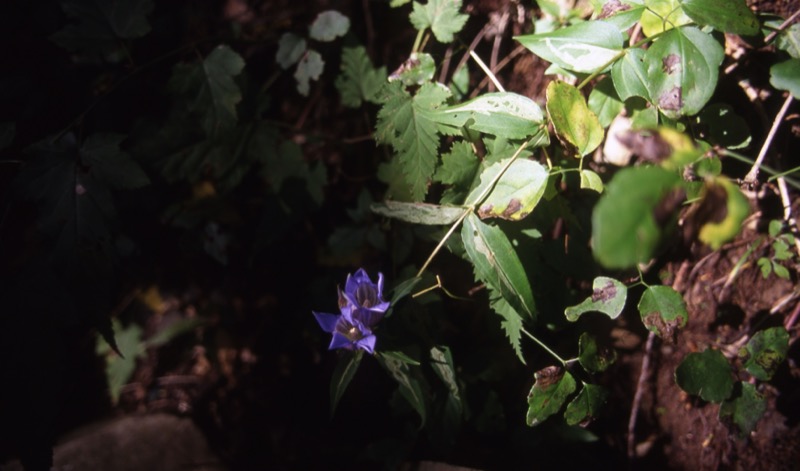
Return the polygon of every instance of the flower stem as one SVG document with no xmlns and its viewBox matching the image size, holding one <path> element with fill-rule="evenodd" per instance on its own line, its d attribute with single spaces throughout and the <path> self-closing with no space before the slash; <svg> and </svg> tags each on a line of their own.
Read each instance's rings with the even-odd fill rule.
<svg viewBox="0 0 800 471">
<path fill-rule="evenodd" d="M 562 367 L 566 368 L 568 363 L 568 362 L 561 357 L 557 354 L 545 344 L 537 338 L 523 328 L 521 328 L 521 331 L 557 360 L 561 363 Z"/>
<path fill-rule="evenodd" d="M 426 29 L 422 29 L 418 31 L 414 44 L 412 48 L 411 54 L 413 54 L 418 52 Z"/>
</svg>

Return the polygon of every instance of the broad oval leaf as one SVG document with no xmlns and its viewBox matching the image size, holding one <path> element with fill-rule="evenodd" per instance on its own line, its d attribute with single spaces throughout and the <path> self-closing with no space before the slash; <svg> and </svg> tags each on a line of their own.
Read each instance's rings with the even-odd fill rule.
<svg viewBox="0 0 800 471">
<path fill-rule="evenodd" d="M 599 175 L 592 170 L 582 169 L 580 172 L 580 189 L 589 189 L 597 192 L 598 193 L 602 193 L 604 188 L 603 183 Z"/>
<path fill-rule="evenodd" d="M 347 387 L 353 379 L 363 357 L 364 350 L 349 351 L 343 350 L 339 357 L 331 379 L 330 388 L 330 413 L 331 417 L 334 415 L 337 405 Z"/>
<path fill-rule="evenodd" d="M 740 232 L 742 224 L 749 214 L 750 208 L 747 198 L 740 189 L 726 178 L 718 177 L 706 182 L 699 208 L 694 214 L 708 217 L 709 221 L 701 221 L 704 223 L 700 229 L 698 238 L 715 250 L 719 249 L 722 245 L 732 239 Z"/>
<path fill-rule="evenodd" d="M 675 379 L 679 387 L 690 394 L 699 396 L 704 400 L 711 402 L 720 403 L 729 397 L 733 390 L 734 383 L 730 365 L 722 353 L 717 350 L 708 349 L 703 352 L 697 352 L 688 354 L 675 371 Z"/>
<path fill-rule="evenodd" d="M 553 32 L 515 37 L 515 39 L 538 56 L 563 68 L 572 71 L 582 73 L 588 73 L 599 71 L 617 56 L 622 49 L 624 39 L 619 29 L 615 25 L 599 20 L 585 22 L 559 29 Z"/>
<path fill-rule="evenodd" d="M 369 208 L 376 213 L 391 218 L 397 219 L 414 224 L 435 225 L 449 225 L 459 219 L 468 209 L 450 206 L 442 206 L 433 204 L 395 201 L 388 200 L 381 203 L 373 203 Z"/>
<path fill-rule="evenodd" d="M 666 225 L 670 221 L 668 209 L 678 209 L 665 207 L 681 193 L 682 178 L 678 174 L 659 167 L 636 167 L 621 169 L 606 186 L 606 191 L 595 207 L 592 216 L 592 234 L 594 255 L 601 264 L 608 268 L 628 268 L 650 259 L 657 248 Z"/>
<path fill-rule="evenodd" d="M 485 282 L 491 285 L 500 292 L 505 300 L 518 312 L 531 320 L 535 319 L 536 310 L 532 292 L 527 275 L 513 246 L 503 231 L 498 227 L 484 224 L 475 214 L 471 214 L 465 219 L 462 229 L 462 237 L 466 252 L 474 267 L 476 275 Z"/>
<path fill-rule="evenodd" d="M 795 58 L 773 65 L 770 69 L 770 82 L 776 89 L 789 91 L 795 99 L 800 99 L 800 58 Z"/>
<path fill-rule="evenodd" d="M 557 413 L 576 388 L 576 383 L 571 374 L 556 366 L 550 366 L 535 373 L 535 383 L 528 395 L 528 409 L 526 417 L 527 426 L 536 426 L 552 415 Z"/>
<path fill-rule="evenodd" d="M 337 38 L 346 34 L 350 27 L 350 21 L 348 17 L 335 10 L 328 10 L 320 13 L 309 27 L 309 36 L 313 39 L 325 42 L 330 42 Z"/>
<path fill-rule="evenodd" d="M 587 332 L 583 332 L 579 339 L 579 361 L 581 365 L 587 372 L 594 373 L 599 373 L 604 371 L 617 360 L 617 352 L 612 349 L 601 348 L 594 337 Z"/>
<path fill-rule="evenodd" d="M 645 50 L 639 48 L 627 49 L 625 55 L 612 66 L 611 74 L 614 85 L 618 95 L 623 101 L 633 96 L 641 97 L 646 99 L 649 98 L 647 73 L 647 69 L 644 62 L 645 58 Z"/>
<path fill-rule="evenodd" d="M 583 313 L 595 311 L 603 313 L 613 319 L 619 316 L 623 309 L 627 298 L 627 289 L 626 285 L 615 279 L 601 276 L 594 279 L 593 284 L 593 294 L 578 305 L 565 308 L 565 314 L 568 321 L 575 322 Z"/>
<path fill-rule="evenodd" d="M 780 365 L 785 359 L 788 352 L 789 342 L 789 335 L 787 331 L 784 327 L 773 327 L 758 332 L 753 335 L 742 353 L 743 353 L 746 359 L 744 365 L 748 372 L 753 375 L 756 379 L 764 381 L 769 381 L 775 373 Z"/>
<path fill-rule="evenodd" d="M 755 385 L 744 382 L 740 382 L 735 385 L 732 397 L 720 404 L 719 419 L 724 422 L 734 425 L 738 428 L 740 437 L 744 438 L 750 435 L 765 412 L 767 407 L 767 401 L 761 394 L 757 392 Z"/>
<path fill-rule="evenodd" d="M 662 285 L 656 285 L 647 287 L 640 300 L 638 306 L 642 321 L 647 329 L 655 333 L 661 338 L 672 339 L 677 329 L 685 326 L 688 318 L 688 312 L 683 297 L 671 287 Z"/>
<path fill-rule="evenodd" d="M 604 131 L 597 117 L 589 108 L 583 96 L 575 86 L 559 81 L 553 81 L 548 86 L 546 91 L 547 101 L 547 110 L 556 132 L 558 136 L 576 149 L 579 157 L 586 155 L 598 147 L 604 138 Z"/>
<path fill-rule="evenodd" d="M 624 103 L 619 98 L 614 87 L 611 77 L 606 76 L 596 84 L 590 93 L 587 103 L 589 108 L 597 117 L 602 127 L 604 128 L 608 127 L 614 118 L 620 114 L 624 107 Z"/>
<path fill-rule="evenodd" d="M 541 164 L 532 160 L 524 159 L 517 159 L 510 164 L 483 201 L 478 200 L 487 191 L 499 172 L 508 165 L 509 159 L 505 159 L 488 167 L 481 175 L 481 182 L 467 197 L 467 205 L 480 204 L 477 213 L 481 218 L 497 217 L 510 220 L 519 220 L 527 216 L 539 202 L 545 190 L 548 179 L 548 173 Z"/>
<path fill-rule="evenodd" d="M 681 8 L 681 0 L 645 0 L 645 6 L 646 8 L 641 17 L 642 32 L 649 37 L 680 26 L 690 23 L 692 21 Z"/>
<path fill-rule="evenodd" d="M 721 2 L 717 0 L 681 0 L 681 7 L 687 16 L 700 25 L 708 25 L 722 32 L 743 35 L 756 35 L 760 30 L 760 26 L 755 14 L 750 9 L 744 0 L 725 0 Z"/>
<path fill-rule="evenodd" d="M 470 129 L 509 139 L 521 139 L 538 134 L 546 133 L 544 126 L 544 116 L 540 107 L 531 99 L 515 93 L 507 92 L 486 93 L 479 97 L 461 104 L 440 109 L 436 115 L 436 120 L 441 123 L 458 128 L 466 126 Z"/>
<path fill-rule="evenodd" d="M 751 134 L 746 122 L 742 117 L 735 113 L 733 107 L 727 104 L 716 103 L 706 106 L 697 117 L 702 139 L 706 140 L 711 144 L 730 149 L 736 149 L 746 147 L 751 142 Z"/>
<path fill-rule="evenodd" d="M 656 105 L 665 116 L 674 119 L 687 115 L 693 115 L 699 112 L 712 96 L 717 84 L 718 70 L 724 57 L 724 49 L 714 38 L 694 27 L 687 26 L 670 30 L 657 38 L 645 54 L 645 61 L 649 83 L 648 89 L 651 102 Z"/>
<path fill-rule="evenodd" d="M 577 397 L 570 402 L 567 407 L 564 414 L 564 417 L 568 425 L 585 424 L 597 415 L 608 396 L 609 392 L 606 388 L 596 385 L 584 383 L 582 388 Z"/>
</svg>

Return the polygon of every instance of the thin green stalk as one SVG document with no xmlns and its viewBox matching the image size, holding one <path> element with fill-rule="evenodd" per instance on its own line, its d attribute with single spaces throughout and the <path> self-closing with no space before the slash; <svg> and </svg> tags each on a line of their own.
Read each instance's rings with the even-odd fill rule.
<svg viewBox="0 0 800 471">
<path fill-rule="evenodd" d="M 523 328 L 521 328 L 521 332 L 525 334 L 553 357 L 566 369 L 568 362 L 561 357 L 557 354 L 545 344 L 537 338 Z"/>
<path fill-rule="evenodd" d="M 423 37 L 424 35 L 425 29 L 423 29 L 418 31 L 415 41 L 412 48 L 411 54 L 417 53 L 422 42 Z"/>
</svg>

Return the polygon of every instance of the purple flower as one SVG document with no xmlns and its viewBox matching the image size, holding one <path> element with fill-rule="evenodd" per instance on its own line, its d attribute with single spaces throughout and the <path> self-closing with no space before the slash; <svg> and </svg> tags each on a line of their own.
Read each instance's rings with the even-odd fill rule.
<svg viewBox="0 0 800 471">
<path fill-rule="evenodd" d="M 364 269 L 360 269 L 353 275 L 348 275 L 345 285 L 344 293 L 340 291 L 339 299 L 340 307 L 345 303 L 377 313 L 384 313 L 389 308 L 390 303 L 383 300 L 383 277 L 382 273 L 378 273 L 378 284 L 373 283 Z M 375 321 L 379 321 L 382 315 Z"/>
</svg>

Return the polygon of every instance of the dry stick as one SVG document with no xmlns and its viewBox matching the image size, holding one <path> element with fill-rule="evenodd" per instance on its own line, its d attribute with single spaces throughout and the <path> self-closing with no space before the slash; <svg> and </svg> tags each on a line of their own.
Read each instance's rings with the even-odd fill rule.
<svg viewBox="0 0 800 471">
<path fill-rule="evenodd" d="M 761 164 L 765 157 L 773 140 L 778 128 L 783 120 L 786 113 L 793 100 L 793 96 L 790 93 L 774 120 L 772 126 L 756 160 L 744 179 L 745 183 L 756 183 Z"/>
<path fill-rule="evenodd" d="M 438 81 L 441 83 L 445 83 L 449 69 L 449 67 L 452 57 L 453 49 L 451 45 L 446 51 Z"/>
<path fill-rule="evenodd" d="M 493 44 L 492 52 L 490 58 L 490 67 L 492 70 L 496 66 L 499 52 L 499 49 L 502 42 L 502 34 L 505 30 L 508 24 L 510 13 L 507 8 L 503 13 L 499 21 L 499 26 L 496 32 Z M 494 90 L 489 89 L 490 92 Z"/>
<path fill-rule="evenodd" d="M 504 88 L 500 83 L 492 72 L 474 51 L 470 50 L 470 55 L 478 64 L 484 72 L 491 80 L 495 87 L 502 92 L 506 92 Z"/>
<path fill-rule="evenodd" d="M 800 303 L 798 303 L 795 307 L 791 315 L 785 324 L 785 327 L 787 331 L 792 329 L 792 328 L 800 315 Z"/>
<path fill-rule="evenodd" d="M 789 227 L 790 231 L 795 235 L 794 239 L 797 252 L 800 256 L 800 237 L 797 237 L 798 227 L 795 219 L 792 214 L 791 203 L 786 182 L 784 177 L 779 177 L 777 180 L 782 203 L 784 208 L 784 219 Z"/>
<path fill-rule="evenodd" d="M 492 68 L 492 73 L 495 75 L 507 65 L 517 56 L 526 50 L 525 46 L 518 45 L 512 52 L 501 60 L 496 66 Z M 479 94 L 480 90 L 484 88 L 490 81 L 490 76 L 486 75 L 483 79 L 475 89 L 470 93 L 470 98 L 475 98 Z"/>
<path fill-rule="evenodd" d="M 650 361 L 655 337 L 655 333 L 650 330 L 647 340 L 640 375 L 637 383 L 637 387 L 632 404 L 631 412 L 628 424 L 627 450 L 629 459 L 635 459 L 636 453 L 635 428 L 643 394 L 645 384 L 650 374 Z"/>
<path fill-rule="evenodd" d="M 800 9 L 794 13 L 779 26 L 776 30 L 772 32 L 767 36 L 766 36 L 764 40 L 765 44 L 769 44 L 777 35 L 785 29 L 796 19 L 800 16 Z"/>
</svg>

